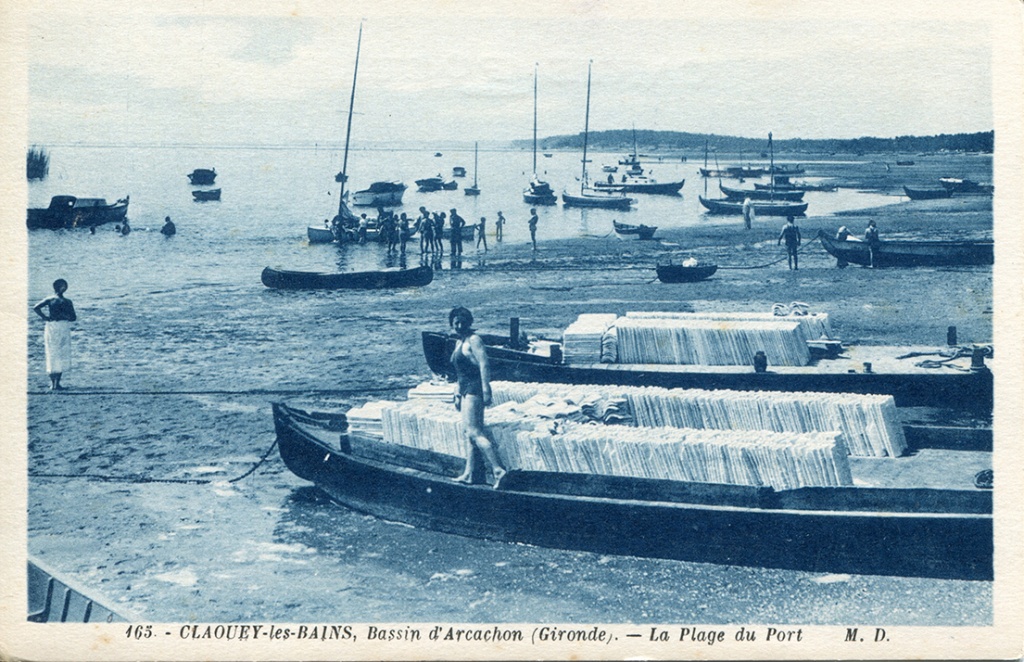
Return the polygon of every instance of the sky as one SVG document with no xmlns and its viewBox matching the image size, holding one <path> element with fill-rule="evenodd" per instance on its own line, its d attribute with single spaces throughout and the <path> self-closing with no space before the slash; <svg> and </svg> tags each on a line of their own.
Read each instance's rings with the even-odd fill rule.
<svg viewBox="0 0 1024 662">
<path fill-rule="evenodd" d="M 23 13 L 27 68 L 29 142 L 44 144 L 334 144 L 343 143 L 360 23 L 363 29 L 353 120 L 353 146 L 411 141 L 484 143 L 529 138 L 532 132 L 534 67 L 538 72 L 538 135 L 575 134 L 583 130 L 588 62 L 592 62 L 590 130 L 641 128 L 758 137 L 772 131 L 777 138 L 845 138 L 987 131 L 993 129 L 993 30 L 1008 2 L 837 2 L 748 0 L 690 2 L 563 0 L 478 3 L 435 0 L 416 2 L 179 2 L 173 3 L 77 2 L 38 0 Z"/>
</svg>

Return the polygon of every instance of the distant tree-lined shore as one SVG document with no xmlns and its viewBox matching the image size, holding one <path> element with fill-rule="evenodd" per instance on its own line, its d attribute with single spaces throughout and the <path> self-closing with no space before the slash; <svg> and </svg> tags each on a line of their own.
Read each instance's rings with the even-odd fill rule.
<svg viewBox="0 0 1024 662">
<path fill-rule="evenodd" d="M 780 152 L 829 153 L 871 153 L 970 152 L 993 153 L 994 131 L 972 133 L 942 134 L 931 136 L 899 136 L 891 138 L 863 137 L 852 139 L 810 139 L 792 138 L 773 141 L 776 150 Z M 751 138 L 682 132 L 643 130 L 635 131 L 637 148 L 642 151 L 681 152 L 703 151 L 706 143 L 710 151 L 737 153 L 741 152 L 759 154 L 767 150 L 767 138 Z M 589 139 L 590 148 L 606 151 L 632 150 L 634 135 L 631 129 L 590 132 Z M 583 137 L 582 133 L 574 135 L 550 136 L 539 141 L 539 147 L 544 150 L 559 149 L 581 149 Z M 516 147 L 529 148 L 533 140 L 518 140 L 513 143 Z"/>
</svg>

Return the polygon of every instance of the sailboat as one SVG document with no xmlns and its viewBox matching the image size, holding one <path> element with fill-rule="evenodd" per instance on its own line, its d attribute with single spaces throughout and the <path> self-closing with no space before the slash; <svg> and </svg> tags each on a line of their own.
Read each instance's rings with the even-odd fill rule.
<svg viewBox="0 0 1024 662">
<path fill-rule="evenodd" d="M 809 203 L 796 200 L 779 200 L 780 195 L 773 188 L 766 191 L 756 191 L 757 194 L 768 193 L 768 199 L 754 199 L 755 191 L 744 191 L 736 189 L 728 189 L 733 192 L 748 193 L 747 197 L 756 215 L 761 216 L 793 216 L 804 215 Z M 729 214 L 742 214 L 745 201 L 737 196 L 730 199 L 709 199 L 699 195 L 699 202 L 712 213 Z M 772 136 L 769 132 L 768 139 L 771 156 L 771 166 L 774 171 L 774 152 Z M 728 192 L 723 187 L 723 193 Z"/>
<path fill-rule="evenodd" d="M 597 190 L 588 186 L 587 171 L 587 152 L 589 128 L 589 111 L 591 80 L 591 63 L 588 63 L 588 72 L 587 95 L 580 193 L 576 195 L 563 190 L 562 197 L 563 203 L 567 207 L 601 208 L 606 209 L 629 210 L 636 200 L 616 191 L 605 191 Z"/>
<path fill-rule="evenodd" d="M 595 181 L 594 187 L 605 191 L 611 190 L 627 193 L 638 193 L 672 195 L 677 195 L 685 183 L 685 179 L 669 182 L 660 182 L 643 174 L 644 170 L 638 160 L 635 125 L 633 131 L 633 139 L 634 145 L 629 167 L 621 178 L 621 181 L 616 181 L 614 177 L 609 177 L 606 182 Z M 621 159 L 620 164 L 625 163 Z"/>
<path fill-rule="evenodd" d="M 345 186 L 347 179 L 347 163 L 349 150 L 359 58 L 361 46 L 362 24 L 360 24 L 357 42 L 357 49 L 355 61 L 348 117 L 342 170 L 335 177 L 335 181 L 340 183 L 338 214 L 333 218 L 328 227 L 309 226 L 306 231 L 310 243 L 329 243 L 333 241 L 343 242 L 358 223 L 358 218 L 348 208 L 345 202 L 346 193 Z"/>
<path fill-rule="evenodd" d="M 478 163 L 478 143 L 474 142 L 474 180 L 472 186 L 464 188 L 465 195 L 470 196 L 478 196 L 480 192 L 477 181 Z"/>
<path fill-rule="evenodd" d="M 537 173 L 537 68 L 535 64 L 534 91 L 533 140 L 533 174 L 528 187 L 523 193 L 523 199 L 525 203 L 533 205 L 553 205 L 557 203 L 557 197 L 548 183 L 539 179 Z M 544 155 L 550 158 L 550 153 Z"/>
</svg>

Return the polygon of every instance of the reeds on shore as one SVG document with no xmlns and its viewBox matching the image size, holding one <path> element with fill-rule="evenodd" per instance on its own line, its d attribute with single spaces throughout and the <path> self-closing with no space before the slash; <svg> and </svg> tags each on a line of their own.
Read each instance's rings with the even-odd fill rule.
<svg viewBox="0 0 1024 662">
<path fill-rule="evenodd" d="M 44 148 L 34 145 L 29 148 L 27 155 L 27 178 L 30 180 L 40 179 L 45 179 L 48 174 L 49 166 L 49 155 Z"/>
</svg>

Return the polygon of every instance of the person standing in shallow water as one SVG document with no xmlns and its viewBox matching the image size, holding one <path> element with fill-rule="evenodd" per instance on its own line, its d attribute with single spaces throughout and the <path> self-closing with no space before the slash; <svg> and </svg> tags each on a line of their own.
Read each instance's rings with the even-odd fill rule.
<svg viewBox="0 0 1024 662">
<path fill-rule="evenodd" d="M 39 302 L 33 309 L 46 322 L 44 330 L 44 341 L 47 371 L 51 381 L 51 390 L 63 390 L 60 382 L 63 373 L 70 368 L 71 358 L 71 333 L 70 324 L 77 319 L 72 301 L 64 296 L 69 284 L 63 279 L 58 279 L 52 284 L 55 294 Z"/>
<path fill-rule="evenodd" d="M 533 251 L 537 249 L 536 238 L 536 232 L 539 219 L 535 207 L 530 209 L 531 216 L 528 223 L 529 230 L 533 247 Z"/>
<path fill-rule="evenodd" d="M 495 222 L 496 238 L 497 243 L 503 241 L 503 228 L 505 221 L 502 211 L 497 211 L 497 218 Z"/>
<path fill-rule="evenodd" d="M 488 250 L 486 236 L 486 217 L 482 216 L 476 229 L 476 248 L 479 249 L 482 241 L 485 253 Z"/>
<path fill-rule="evenodd" d="M 472 484 L 477 471 L 478 453 L 483 455 L 490 467 L 495 481 L 493 487 L 497 488 L 506 472 L 497 455 L 497 449 L 487 433 L 484 422 L 484 410 L 492 401 L 489 366 L 485 345 L 472 328 L 473 316 L 469 310 L 458 305 L 449 313 L 449 323 L 458 338 L 451 359 L 457 376 L 458 390 L 455 396 L 455 407 L 462 413 L 462 422 L 468 445 L 465 470 L 455 481 Z"/>
</svg>

